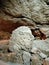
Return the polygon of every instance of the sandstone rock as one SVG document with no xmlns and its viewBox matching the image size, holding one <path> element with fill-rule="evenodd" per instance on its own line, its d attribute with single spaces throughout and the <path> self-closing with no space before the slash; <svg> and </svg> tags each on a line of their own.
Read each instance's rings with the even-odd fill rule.
<svg viewBox="0 0 49 65">
<path fill-rule="evenodd" d="M 19 51 L 23 49 L 23 50 L 30 51 L 32 44 L 32 40 L 34 40 L 34 37 L 31 32 L 30 28 L 23 26 L 21 27 L 20 27 L 16 29 L 12 32 L 12 35 L 10 39 L 9 44 L 10 47 L 8 48 L 12 51 L 16 51 L 15 52 Z"/>
</svg>

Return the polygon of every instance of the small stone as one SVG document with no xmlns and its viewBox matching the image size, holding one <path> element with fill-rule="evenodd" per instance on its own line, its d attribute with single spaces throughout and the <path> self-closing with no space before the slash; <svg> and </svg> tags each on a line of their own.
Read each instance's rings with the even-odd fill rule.
<svg viewBox="0 0 49 65">
<path fill-rule="evenodd" d="M 30 60 L 31 56 L 29 52 L 24 51 L 23 54 L 24 65 L 30 65 Z"/>
</svg>

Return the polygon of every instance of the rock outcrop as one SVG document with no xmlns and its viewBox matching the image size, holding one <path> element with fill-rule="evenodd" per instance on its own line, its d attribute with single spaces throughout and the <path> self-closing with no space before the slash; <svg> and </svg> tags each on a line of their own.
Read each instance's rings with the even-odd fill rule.
<svg viewBox="0 0 49 65">
<path fill-rule="evenodd" d="M 44 24 L 44 23 L 49 23 L 49 7 L 46 2 L 49 2 L 45 0 L 45 1 L 44 0 L 5 0 L 5 1 L 4 0 L 0 0 L 0 17 L 2 17 L 3 18 L 4 17 L 5 19 L 10 19 L 11 18 L 12 19 L 12 18 L 27 18 L 33 20 L 34 22 L 36 22 L 36 23 L 41 23 L 41 24 Z M 45 1 L 46 1 L 46 2 Z"/>
<path fill-rule="evenodd" d="M 34 40 L 34 37 L 31 32 L 30 28 L 29 28 L 25 26 L 22 26 L 16 29 L 12 32 L 12 35 L 9 42 L 10 46 L 11 47 L 9 47 L 11 51 L 13 51 L 17 52 L 21 50 L 30 51 L 32 44 L 33 43 L 32 40 Z"/>
<path fill-rule="evenodd" d="M 49 0 L 0 0 L 0 32 L 1 30 L 0 34 L 0 38 L 3 39 L 0 41 L 0 60 L 8 61 L 10 65 L 14 65 L 15 64 L 11 62 L 15 62 L 16 64 L 17 65 L 49 65 Z M 6 34 L 4 33 L 5 34 L 1 34 L 4 32 L 2 31 L 7 32 L 9 32 Z M 2 40 L 5 39 L 9 39 L 10 38 L 10 40 Z M 10 36 L 10 34 L 11 35 L 11 39 Z M 9 33 L 9 36 L 8 34 Z M 7 38 L 6 36 L 7 35 Z M 3 37 L 4 35 L 4 38 Z"/>
<path fill-rule="evenodd" d="M 27 26 L 23 26 L 19 27 L 13 31 L 11 36 L 10 40 L 0 41 L 0 47 L 1 45 L 0 50 L 1 48 L 0 53 L 1 51 L 0 56 L 0 60 L 3 60 L 11 63 L 8 63 L 11 65 L 13 61 L 14 62 L 15 62 L 16 65 L 41 65 L 44 64 L 42 65 L 46 64 L 47 65 L 49 62 L 48 57 L 49 59 L 49 40 L 48 42 L 49 39 L 43 40 L 35 39 L 35 38 L 32 34 L 31 29 Z M 17 64 L 17 63 L 18 63 L 19 64 Z M 13 63 L 13 65 L 14 65 L 14 64 Z"/>
</svg>

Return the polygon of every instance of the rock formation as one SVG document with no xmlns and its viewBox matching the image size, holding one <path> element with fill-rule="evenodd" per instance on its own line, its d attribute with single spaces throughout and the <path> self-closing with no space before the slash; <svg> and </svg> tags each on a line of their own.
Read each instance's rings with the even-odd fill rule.
<svg viewBox="0 0 49 65">
<path fill-rule="evenodd" d="M 41 23 L 42 24 L 42 23 L 49 23 L 49 8 L 46 2 L 49 2 L 48 0 L 47 1 L 45 0 L 45 1 L 44 0 L 5 0 L 5 1 L 4 0 L 0 0 L 0 17 L 6 18 L 6 19 L 12 19 L 12 18 L 27 18 L 33 20 L 34 22 L 36 22 L 36 23 Z M 45 1 L 46 1 L 46 2 Z"/>
<path fill-rule="evenodd" d="M 31 32 L 30 28 L 23 26 L 22 26 L 18 28 L 12 32 L 12 35 L 9 42 L 10 46 L 11 47 L 9 47 L 11 51 L 19 52 L 19 51 L 23 49 L 23 50 L 27 51 L 31 51 L 30 50 L 33 42 L 31 41 L 34 40 L 34 37 Z"/>
<path fill-rule="evenodd" d="M 49 65 L 49 0 L 0 0 L 0 60 L 6 61 L 9 62 L 10 65 Z M 15 64 L 13 63 L 14 61 L 15 63 Z"/>
</svg>

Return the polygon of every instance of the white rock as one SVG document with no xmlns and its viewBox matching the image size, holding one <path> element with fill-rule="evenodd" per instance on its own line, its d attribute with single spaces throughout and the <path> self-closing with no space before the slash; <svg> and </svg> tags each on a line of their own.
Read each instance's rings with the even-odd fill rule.
<svg viewBox="0 0 49 65">
<path fill-rule="evenodd" d="M 39 55 L 42 56 L 40 57 L 44 59 L 47 58 L 47 54 L 46 56 L 45 54 L 41 52 Z"/>
<path fill-rule="evenodd" d="M 16 29 L 12 32 L 12 35 L 10 39 L 9 44 L 10 47 L 8 48 L 12 51 L 15 51 L 16 52 L 22 49 L 27 50 L 25 51 L 29 51 L 31 48 L 32 44 L 32 40 L 34 40 L 34 37 L 31 32 L 30 28 L 29 28 L 25 26 L 22 26 Z"/>
<path fill-rule="evenodd" d="M 42 40 L 34 40 L 33 43 L 32 48 L 35 47 L 43 51 L 48 52 L 49 52 L 49 43 L 45 40 L 46 41 Z"/>
<path fill-rule="evenodd" d="M 30 65 L 30 60 L 31 56 L 30 53 L 29 53 L 25 51 L 24 50 L 23 55 L 24 65 Z"/>
<path fill-rule="evenodd" d="M 35 47 L 33 47 L 31 51 L 32 53 L 37 54 L 43 59 L 47 58 L 47 55 L 42 52 L 41 51 L 41 50 Z"/>
<path fill-rule="evenodd" d="M 32 53 L 37 53 L 38 49 L 35 47 L 34 46 L 31 50 Z"/>
</svg>

